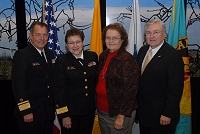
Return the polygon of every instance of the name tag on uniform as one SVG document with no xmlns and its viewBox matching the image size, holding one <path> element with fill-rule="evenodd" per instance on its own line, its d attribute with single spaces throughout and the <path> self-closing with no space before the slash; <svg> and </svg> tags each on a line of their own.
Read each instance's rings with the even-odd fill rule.
<svg viewBox="0 0 200 134">
<path fill-rule="evenodd" d="M 35 62 L 31 64 L 34 66 L 39 66 L 41 64 L 39 62 Z"/>
<path fill-rule="evenodd" d="M 72 70 L 77 69 L 73 66 L 69 66 L 68 65 L 67 70 Z"/>
</svg>

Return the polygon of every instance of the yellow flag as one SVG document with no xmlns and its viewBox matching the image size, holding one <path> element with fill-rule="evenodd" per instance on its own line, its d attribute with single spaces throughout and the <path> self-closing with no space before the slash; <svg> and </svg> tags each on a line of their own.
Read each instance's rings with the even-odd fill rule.
<svg viewBox="0 0 200 134">
<path fill-rule="evenodd" d="M 174 0 L 174 4 L 173 7 L 172 12 L 169 29 L 168 36 L 168 43 L 174 47 L 177 50 L 181 51 L 184 63 L 184 86 L 182 98 L 180 104 L 180 113 L 184 115 L 191 115 L 192 112 L 191 107 L 191 93 L 190 78 L 189 71 L 190 73 L 189 66 L 188 47 L 188 40 L 186 26 L 185 7 L 184 0 Z"/>
<path fill-rule="evenodd" d="M 103 50 L 102 41 L 102 37 L 101 22 L 100 6 L 99 0 L 94 0 L 94 10 L 93 15 L 92 28 L 91 32 L 90 45 L 90 51 L 93 51 L 97 53 L 98 55 L 98 57 Z"/>
<path fill-rule="evenodd" d="M 190 134 L 192 133 L 191 120 L 192 107 L 191 106 L 191 90 L 190 75 L 188 51 L 188 41 L 186 25 L 185 5 L 184 0 L 174 0 L 174 1 L 171 18 L 169 27 L 168 38 L 168 43 L 172 45 L 176 50 L 180 51 L 180 54 L 181 52 L 184 63 L 184 85 L 182 97 L 180 103 L 180 119 L 178 125 L 177 125 L 175 134 L 181 134 L 185 133 L 186 134 Z"/>
</svg>

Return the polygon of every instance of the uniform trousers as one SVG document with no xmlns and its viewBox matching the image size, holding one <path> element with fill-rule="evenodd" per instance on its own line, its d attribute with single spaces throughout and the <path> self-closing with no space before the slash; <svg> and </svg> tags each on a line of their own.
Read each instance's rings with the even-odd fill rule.
<svg viewBox="0 0 200 134">
<path fill-rule="evenodd" d="M 115 117 L 109 117 L 109 113 L 105 112 L 102 111 L 98 109 L 98 118 L 101 131 L 102 134 L 132 134 L 132 128 L 134 121 L 136 113 L 136 110 L 133 111 L 131 115 L 131 117 L 127 117 L 125 116 L 124 120 L 123 129 L 119 130 L 115 129 L 114 127 L 114 123 L 116 119 L 116 115 Z"/>
<path fill-rule="evenodd" d="M 63 127 L 62 123 L 62 119 L 59 119 L 59 121 L 61 128 L 61 133 L 64 134 L 92 134 L 92 131 L 94 122 L 95 112 L 92 112 L 86 115 L 70 115 L 71 121 L 72 121 L 72 125 L 71 125 L 72 127 L 68 129 L 64 127 Z"/>
<path fill-rule="evenodd" d="M 31 122 L 24 122 L 24 120 L 22 119 L 18 119 L 18 125 L 20 134 L 52 134 L 53 130 L 53 128 L 54 120 L 42 121 L 38 121 L 34 120 Z"/>
</svg>

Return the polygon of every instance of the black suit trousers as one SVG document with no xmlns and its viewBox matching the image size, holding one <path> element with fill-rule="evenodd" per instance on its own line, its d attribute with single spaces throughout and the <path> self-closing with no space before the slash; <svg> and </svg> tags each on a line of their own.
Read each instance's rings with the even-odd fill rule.
<svg viewBox="0 0 200 134">
<path fill-rule="evenodd" d="M 172 119 L 170 124 L 168 125 L 160 125 L 160 127 L 154 127 L 156 128 L 149 127 L 145 127 L 140 125 L 140 134 L 175 134 L 176 129 L 179 119 L 180 118 L 175 118 L 177 119 Z"/>
</svg>

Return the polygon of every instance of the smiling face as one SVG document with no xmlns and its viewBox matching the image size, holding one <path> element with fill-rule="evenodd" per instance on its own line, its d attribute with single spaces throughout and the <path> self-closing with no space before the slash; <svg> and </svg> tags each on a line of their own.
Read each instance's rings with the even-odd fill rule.
<svg viewBox="0 0 200 134">
<path fill-rule="evenodd" d="M 105 43 L 107 48 L 112 52 L 116 51 L 116 50 L 120 49 L 121 45 L 122 45 L 123 41 L 121 38 L 120 33 L 117 31 L 112 29 L 108 29 L 105 36 Z"/>
<path fill-rule="evenodd" d="M 81 56 L 83 48 L 84 43 L 83 42 L 80 36 L 78 35 L 73 35 L 68 37 L 67 38 L 67 44 L 66 45 L 68 50 L 77 57 L 79 58 Z"/>
<path fill-rule="evenodd" d="M 34 28 L 33 32 L 30 33 L 30 38 L 31 42 L 34 46 L 40 50 L 42 50 L 45 46 L 47 44 L 48 38 L 48 31 L 46 27 L 45 26 L 35 25 Z"/>
<path fill-rule="evenodd" d="M 163 32 L 161 27 L 159 23 L 156 23 L 149 25 L 146 27 L 145 34 L 145 38 L 148 45 L 149 45 L 153 48 L 155 48 L 159 46 L 164 40 L 166 36 L 167 35 Z"/>
</svg>

